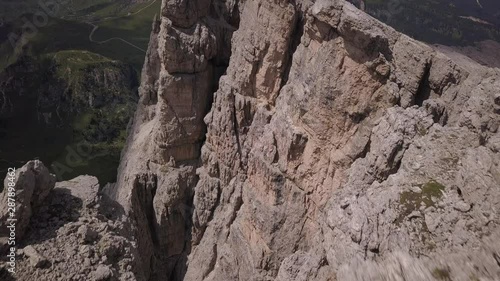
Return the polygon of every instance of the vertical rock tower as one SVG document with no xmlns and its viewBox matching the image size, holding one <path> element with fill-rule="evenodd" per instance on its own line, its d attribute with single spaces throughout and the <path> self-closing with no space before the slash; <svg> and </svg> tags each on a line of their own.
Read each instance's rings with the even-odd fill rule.
<svg viewBox="0 0 500 281">
<path fill-rule="evenodd" d="M 186 268 L 187 255 L 191 250 L 192 204 L 195 186 L 198 180 L 196 170 L 201 164 L 201 148 L 205 139 L 206 127 L 203 119 L 210 109 L 214 93 L 217 88 L 219 78 L 225 70 L 229 62 L 231 37 L 238 24 L 238 16 L 237 3 L 200 0 L 192 1 L 163 1 L 159 18 L 154 20 L 150 42 L 142 74 L 142 84 L 140 88 L 140 100 L 134 120 L 130 128 L 129 137 L 119 170 L 118 182 L 107 191 L 124 206 L 135 225 L 133 226 L 141 253 L 141 258 L 145 276 L 151 276 L 152 280 L 165 280 L 166 276 L 172 276 L 173 280 L 180 280 Z"/>
</svg>

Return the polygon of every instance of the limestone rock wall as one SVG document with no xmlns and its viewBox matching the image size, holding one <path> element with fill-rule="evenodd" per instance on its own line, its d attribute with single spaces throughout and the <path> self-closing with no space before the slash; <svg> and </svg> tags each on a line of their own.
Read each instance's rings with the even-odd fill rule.
<svg viewBox="0 0 500 281">
<path fill-rule="evenodd" d="M 195 171 L 200 165 L 200 151 L 205 138 L 206 128 L 203 119 L 210 109 L 212 98 L 220 77 L 229 63 L 230 45 L 231 36 L 238 23 L 238 19 L 233 19 L 233 14 L 238 14 L 236 3 L 212 3 L 208 1 L 163 1 L 160 17 L 154 21 L 150 44 L 144 65 L 140 90 L 140 100 L 134 120 L 129 129 L 129 138 L 122 157 L 117 184 L 106 188 L 105 192 L 122 204 L 133 222 L 132 229 L 140 249 L 143 274 L 152 280 L 181 279 L 186 269 L 187 256 L 190 250 L 191 213 L 194 188 L 198 178 Z"/>
<path fill-rule="evenodd" d="M 498 253 L 488 240 L 498 231 L 500 199 L 500 136 L 498 130 L 500 122 L 500 70 L 482 66 L 458 54 L 443 54 L 384 25 L 343 0 L 292 1 L 284 0 L 207 1 L 203 0 L 165 1 L 160 19 L 156 22 L 144 69 L 140 103 L 121 164 L 118 184 L 106 191 L 122 204 L 133 221 L 146 275 L 155 280 L 376 280 L 379 273 L 391 280 L 403 280 L 401 276 L 417 276 L 415 280 L 439 280 L 444 274 L 453 280 L 468 280 L 474 276 L 483 280 L 499 279 Z M 369 262 L 373 272 L 359 272 L 361 262 Z M 419 265 L 405 271 L 408 266 L 395 266 L 396 262 Z M 451 260 L 434 264 L 450 253 Z M 467 259 L 472 261 L 468 266 L 457 266 Z"/>
</svg>

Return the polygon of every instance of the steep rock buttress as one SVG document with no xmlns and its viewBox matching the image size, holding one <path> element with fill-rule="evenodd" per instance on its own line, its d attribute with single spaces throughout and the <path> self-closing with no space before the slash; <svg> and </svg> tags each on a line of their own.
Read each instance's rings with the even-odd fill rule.
<svg viewBox="0 0 500 281">
<path fill-rule="evenodd" d="M 210 107 L 218 79 L 227 67 L 230 54 L 230 40 L 238 20 L 233 17 L 237 8 L 235 3 L 213 4 L 209 1 L 163 1 L 160 18 L 154 21 L 150 42 L 142 74 L 142 84 L 140 88 L 140 100 L 134 120 L 129 129 L 129 138 L 122 156 L 117 183 L 105 191 L 122 204 L 134 223 L 132 227 L 140 249 L 143 273 L 149 280 L 181 279 L 186 269 L 187 256 L 190 250 L 192 203 L 195 186 L 198 178 L 195 171 L 201 164 L 200 157 L 201 147 L 205 138 L 206 128 L 203 119 Z"/>
<path fill-rule="evenodd" d="M 210 1 L 204 0 L 164 1 L 160 19 L 156 22 L 143 72 L 141 99 L 123 156 L 117 184 L 107 191 L 122 204 L 134 223 L 135 237 L 139 245 L 144 274 L 154 280 L 370 280 L 384 276 L 406 276 L 408 280 L 439 280 L 439 272 L 454 280 L 470 280 L 471 276 L 491 280 L 500 279 L 499 248 L 490 242 L 498 232 L 500 197 L 500 136 L 498 132 L 500 121 L 500 70 L 482 66 L 458 54 L 443 54 L 388 27 L 342 0 L 294 1 L 280 0 Z"/>
</svg>

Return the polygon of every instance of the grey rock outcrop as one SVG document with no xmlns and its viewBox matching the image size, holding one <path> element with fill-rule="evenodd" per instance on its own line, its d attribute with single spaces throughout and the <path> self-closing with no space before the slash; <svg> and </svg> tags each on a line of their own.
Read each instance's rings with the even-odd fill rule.
<svg viewBox="0 0 500 281">
<path fill-rule="evenodd" d="M 139 250 L 129 230 L 129 222 L 123 215 L 123 209 L 120 205 L 99 193 L 99 184 L 97 178 L 89 176 L 80 176 L 72 180 L 58 183 L 39 205 L 38 211 L 34 213 L 28 225 L 25 237 L 17 241 L 18 251 L 16 261 L 16 269 L 15 280 L 65 280 L 93 281 L 104 280 L 139 281 L 146 280 L 137 267 L 139 256 Z"/>
<path fill-rule="evenodd" d="M 338 280 L 448 280 L 497 280 L 497 277 L 485 277 L 484 273 L 488 273 L 492 276 L 498 276 L 498 262 L 497 264 L 499 250 L 498 245 L 498 232 L 490 236 L 489 238 L 473 252 L 462 251 L 458 252 L 453 251 L 434 256 L 432 258 L 424 256 L 417 258 L 411 256 L 407 253 L 401 252 L 390 253 L 378 261 L 370 260 L 356 260 L 343 266 L 339 271 Z M 478 274 L 479 270 L 483 274 Z"/>
<path fill-rule="evenodd" d="M 16 239 L 22 239 L 30 222 L 32 216 L 40 206 L 49 193 L 55 187 L 55 176 L 50 174 L 48 169 L 39 161 L 30 161 L 21 168 L 16 170 L 15 172 L 11 172 L 5 177 L 3 190 L 0 196 L 0 249 L 4 249 L 10 236 L 10 232 L 7 226 L 10 222 L 8 219 L 15 220 L 15 227 Z M 13 186 L 14 191 L 8 189 Z M 10 196 L 12 192 L 14 196 Z"/>
<path fill-rule="evenodd" d="M 342 0 L 294 1 L 174 1 L 164 0 L 161 18 L 156 22 L 143 73 L 141 99 L 123 156 L 117 184 L 106 189 L 106 193 L 123 205 L 140 249 L 140 272 L 151 280 L 405 280 L 439 280 L 445 278 L 456 280 L 498 280 L 500 276 L 494 239 L 499 229 L 500 181 L 499 106 L 500 69 L 483 66 L 460 54 L 442 52 L 395 31 Z M 467 267 L 459 266 L 469 259 Z"/>
<path fill-rule="evenodd" d="M 39 253 L 31 246 L 26 246 L 28 247 L 23 248 L 23 254 L 28 257 L 30 263 L 33 267 L 38 268 L 46 267 L 50 266 L 50 262 L 48 261 L 46 257 L 45 257 Z"/>
</svg>

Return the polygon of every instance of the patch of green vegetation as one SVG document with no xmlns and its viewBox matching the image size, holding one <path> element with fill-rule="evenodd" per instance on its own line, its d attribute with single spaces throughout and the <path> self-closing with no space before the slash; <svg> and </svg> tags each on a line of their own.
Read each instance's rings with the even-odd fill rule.
<svg viewBox="0 0 500 281">
<path fill-rule="evenodd" d="M 399 202 L 401 207 L 402 207 L 402 211 L 399 215 L 396 221 L 397 225 L 398 224 L 402 223 L 405 218 L 413 212 L 419 210 L 422 205 L 426 207 L 436 206 L 434 200 L 438 200 L 442 197 L 445 186 L 434 180 L 430 180 L 430 181 L 422 185 L 421 186 L 421 192 L 407 191 L 401 193 Z"/>
<path fill-rule="evenodd" d="M 71 127 L 73 128 L 71 143 L 66 148 L 53 162 L 57 163 L 52 165 L 53 171 L 56 175 L 60 174 L 61 179 L 70 179 L 82 174 L 88 174 L 96 176 L 101 183 L 113 182 L 116 181 L 117 169 L 119 162 L 121 150 L 123 149 L 126 139 L 126 126 L 133 113 L 134 108 L 133 104 L 127 103 L 108 107 L 105 109 L 89 109 L 83 113 L 76 116 Z"/>
<path fill-rule="evenodd" d="M 96 20 L 102 18 L 115 16 L 122 13 L 125 14 L 137 8 L 135 7 L 143 7 L 145 3 L 134 4 L 132 1 L 126 0 L 65 0 L 59 1 L 56 2 L 60 4 L 56 9 L 50 10 L 54 12 L 56 17 L 82 21 L 92 19 Z M 33 13 L 46 10 L 40 5 L 43 4 L 51 8 L 50 3 L 54 1 L 48 0 L 21 0 L 19 1 L 0 1 L 0 14 L 3 15 L 5 20 L 10 21 L 27 13 Z"/>
<path fill-rule="evenodd" d="M 116 174 L 121 152 L 124 146 L 126 139 L 126 127 L 135 109 L 135 100 L 126 90 L 122 93 L 123 97 L 114 98 L 113 102 L 106 102 L 104 106 L 93 108 L 88 108 L 83 112 L 76 115 L 71 125 L 73 129 L 70 147 L 74 147 L 73 151 L 77 151 L 77 146 L 83 144 L 86 148 L 84 153 L 78 153 L 81 159 L 76 165 L 72 165 L 66 160 L 71 152 L 67 150 L 62 153 L 56 161 L 63 164 L 67 164 L 69 171 L 65 172 L 63 176 L 65 179 L 74 177 L 80 174 L 90 174 L 98 177 L 101 183 L 112 182 L 116 181 Z M 114 93 L 107 93 L 102 89 L 97 87 L 96 90 L 102 92 L 101 95 L 109 95 Z M 81 93 L 76 96 L 86 95 Z"/>
<path fill-rule="evenodd" d="M 15 62 L 18 58 L 18 54 L 15 53 L 11 51 L 11 48 L 8 41 L 4 41 L 4 42 L 0 44 L 0 54 L 2 54 L 0 57 L 0 72 L 4 70 L 5 68 Z"/>
<path fill-rule="evenodd" d="M 78 118 L 75 118 L 75 120 L 72 125 L 74 131 L 81 132 L 85 131 L 92 121 L 94 114 L 90 112 L 85 112 L 81 114 L 80 114 Z"/>
<path fill-rule="evenodd" d="M 23 37 L 27 41 L 22 50 L 13 49 L 9 40 L 0 43 L 0 50 L 2 54 L 0 61 L 0 70 L 17 60 L 20 51 L 25 55 L 37 57 L 66 50 L 83 50 L 132 65 L 140 73 L 149 41 L 153 17 L 160 12 L 161 1 L 157 0 L 150 6 L 151 2 L 134 5 L 115 4 L 120 6 L 107 12 L 99 10 L 94 13 L 103 12 L 98 16 L 92 16 L 92 20 L 100 20 L 93 25 L 84 20 L 78 20 L 69 16 L 62 18 L 50 18 L 46 26 L 37 28 L 33 35 Z M 11 22 L 12 26 L 8 33 L 12 33 L 18 35 L 22 34 L 22 26 L 26 23 L 21 20 Z M 95 5 L 110 2 L 109 0 L 95 0 Z M 91 37 L 96 42 L 92 42 L 90 36 L 95 24 L 99 26 Z M 74 7 L 82 8 L 88 6 L 81 4 L 73 3 Z M 87 4 L 93 7 L 92 2 Z M 29 20 L 32 16 L 26 16 Z"/>
<path fill-rule="evenodd" d="M 109 58 L 84 50 L 66 50 L 55 53 L 48 54 L 48 56 L 52 58 L 58 65 L 66 66 L 68 68 L 61 69 L 61 71 L 68 69 L 72 71 L 78 71 L 83 70 L 87 67 L 98 63 L 107 62 L 112 62 Z"/>
<path fill-rule="evenodd" d="M 433 277 L 439 280 L 451 281 L 451 279 L 449 269 L 435 268 L 432 273 Z"/>
<path fill-rule="evenodd" d="M 445 186 L 434 180 L 432 180 L 422 186 L 422 200 L 425 204 L 428 207 L 432 205 L 433 205 L 432 197 L 433 198 L 440 199 L 442 196 L 445 189 Z"/>
<path fill-rule="evenodd" d="M 23 165 L 27 160 L 38 158 L 47 164 L 56 163 L 67 166 L 61 178 L 66 180 L 81 174 L 97 175 L 101 183 L 114 181 L 121 150 L 126 140 L 126 127 L 135 109 L 138 80 L 146 53 L 119 40 L 107 40 L 115 37 L 124 39 L 146 51 L 149 39 L 153 17 L 159 12 L 161 1 L 133 4 L 129 1 L 101 0 L 72 0 L 68 6 L 62 7 L 55 18 L 50 18 L 47 25 L 38 28 L 29 36 L 21 36 L 26 39 L 14 49 L 8 40 L 0 37 L 0 72 L 16 72 L 18 68 L 8 66 L 24 66 L 26 73 L 16 73 L 16 79 L 23 76 L 16 85 L 23 85 L 21 91 L 27 93 L 22 97 L 12 93 L 17 104 L 23 103 L 23 113 L 18 116 L 0 121 L 0 172 L 6 167 Z M 7 29 L 0 30 L 6 34 L 13 33 L 19 35 L 25 22 L 13 15 Z M 85 144 L 91 154 L 79 153 L 81 159 L 75 163 L 68 160 L 80 144 Z M 36 0 L 26 0 L 30 7 L 25 13 L 32 13 L 38 11 Z M 95 26 L 86 22 L 92 22 L 99 26 L 92 39 L 102 43 L 90 41 L 90 35 Z M 40 124 L 40 117 L 49 118 L 50 122 Z M 5 10 L 5 4 L 0 2 L 0 11 Z M 28 20 L 32 17 L 28 14 L 24 14 Z"/>
<path fill-rule="evenodd" d="M 101 42 L 107 42 L 99 45 L 117 46 L 121 46 L 120 52 L 126 52 L 122 60 L 132 63 L 139 70 L 142 66 L 145 54 L 144 52 L 118 39 L 122 39 L 138 47 L 143 50 L 147 50 L 153 17 L 158 14 L 160 10 L 161 2 L 157 0 L 154 4 L 143 9 L 137 9 L 141 11 L 135 14 L 133 11 L 131 15 L 127 15 L 110 20 L 96 23 L 100 27 L 93 33 L 93 40 Z"/>
<path fill-rule="evenodd" d="M 73 0 L 70 7 L 69 6 L 70 13 L 67 13 L 66 17 L 76 18 L 93 16 L 97 14 L 103 17 L 107 16 L 111 16 L 118 11 L 120 6 L 124 6 L 119 3 L 108 0 Z"/>
<path fill-rule="evenodd" d="M 38 158 L 48 165 L 55 162 L 57 167 L 52 166 L 52 172 L 60 175 L 59 180 L 67 180 L 80 174 L 89 174 L 97 176 L 101 183 L 114 181 L 121 151 L 125 142 L 127 125 L 134 112 L 137 99 L 135 90 L 138 85 L 135 72 L 130 66 L 87 51 L 67 50 L 46 55 L 37 59 L 29 57 L 7 69 L 17 80 L 14 84 L 23 86 L 28 95 L 18 96 L 15 87 L 6 93 L 14 98 L 11 102 L 24 111 L 2 121 L 0 127 L 5 128 L 6 135 L 0 139 L 0 157 L 10 160 L 0 165 L 1 171 L 10 166 L 21 167 L 27 160 Z M 85 144 L 87 153 L 75 153 L 80 144 Z M 47 120 L 41 123 L 40 117 L 47 116 Z M 100 77 L 107 77 L 104 82 Z M 26 73 L 18 71 L 26 69 Z M 79 161 L 72 161 L 76 157 Z"/>
<path fill-rule="evenodd" d="M 144 61 L 145 53 L 120 41 L 113 41 L 103 44 L 94 43 L 89 40 L 89 36 L 93 28 L 91 25 L 58 19 L 53 19 L 49 25 L 41 29 L 39 33 L 31 40 L 29 45 L 30 55 L 37 56 L 68 50 L 74 50 L 87 51 L 107 58 L 111 60 L 116 60 L 133 65 L 138 73 Z M 149 31 L 142 35 L 149 38 Z M 111 31 L 108 35 L 114 37 L 115 36 Z M 150 26 L 151 21 L 146 24 Z"/>
<path fill-rule="evenodd" d="M 112 18 L 122 16 L 126 16 L 142 10 L 144 8 L 149 6 L 153 0 L 144 3 L 130 4 L 130 1 L 104 0 L 73 0 L 72 4 L 70 7 L 72 13 L 66 13 L 64 17 L 82 21 L 84 20 L 93 22 L 102 21 L 108 18 Z"/>
<path fill-rule="evenodd" d="M 73 87 L 77 92 L 84 91 L 81 86 L 85 84 L 86 76 L 90 70 L 97 68 L 102 68 L 102 70 L 113 66 L 113 61 L 100 55 L 83 50 L 67 50 L 49 54 L 43 57 L 43 59 L 49 59 L 56 68 L 56 77 L 67 82 L 68 85 Z M 123 65 L 117 64 L 117 66 L 124 67 Z M 127 91 L 127 88 L 122 90 Z M 119 69 L 115 70 L 119 72 Z"/>
<path fill-rule="evenodd" d="M 114 19 L 110 20 L 103 21 L 98 23 L 99 27 L 104 29 L 106 28 L 117 31 L 122 33 L 123 36 L 128 38 L 133 39 L 138 36 L 140 37 L 144 37 L 144 34 L 149 35 L 153 18 L 160 12 L 161 2 L 157 0 L 156 2 L 150 5 L 149 4 L 138 10 L 129 14 L 118 17 Z M 130 32 L 133 34 L 125 34 L 125 32 Z"/>
<path fill-rule="evenodd" d="M 52 163 L 51 168 L 51 172 L 61 176 L 60 180 L 67 180 L 86 174 L 96 176 L 101 184 L 105 184 L 109 182 L 116 182 L 117 168 L 119 164 L 119 157 L 122 146 L 109 146 L 105 148 L 95 145 L 88 144 L 85 147 L 87 153 L 79 154 L 75 154 L 75 152 L 82 143 L 67 146 L 65 151 L 58 156 Z"/>
<path fill-rule="evenodd" d="M 477 276 L 473 275 L 470 276 L 470 281 L 480 281 L 480 280 Z"/>
<path fill-rule="evenodd" d="M 101 109 L 90 109 L 76 118 L 73 124 L 74 135 L 75 135 L 77 141 L 85 141 L 94 144 L 100 144 L 114 146 L 120 146 L 124 145 L 126 133 L 125 132 L 127 124 L 134 111 L 134 106 L 130 103 L 126 103 Z"/>
</svg>

